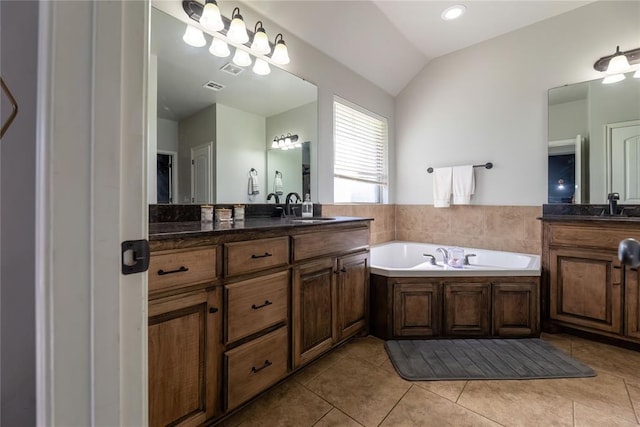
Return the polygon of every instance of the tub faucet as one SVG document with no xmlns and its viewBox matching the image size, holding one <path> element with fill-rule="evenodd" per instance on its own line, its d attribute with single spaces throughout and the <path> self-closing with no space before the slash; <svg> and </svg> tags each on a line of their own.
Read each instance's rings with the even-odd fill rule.
<svg viewBox="0 0 640 427">
<path fill-rule="evenodd" d="M 446 266 L 448 263 L 449 259 L 449 255 L 448 251 L 444 248 L 440 247 L 438 247 L 435 252 L 437 253 L 440 252 L 442 253 L 443 262 Z"/>
</svg>

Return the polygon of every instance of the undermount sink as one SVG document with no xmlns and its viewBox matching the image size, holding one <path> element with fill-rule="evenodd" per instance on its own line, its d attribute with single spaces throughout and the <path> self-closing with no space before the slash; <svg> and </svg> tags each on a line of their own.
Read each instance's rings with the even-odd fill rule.
<svg viewBox="0 0 640 427">
<path fill-rule="evenodd" d="M 335 218 L 331 217 L 299 217 L 301 218 L 290 219 L 289 222 L 292 223 L 302 224 L 317 223 L 322 223 L 322 222 L 335 220 Z"/>
</svg>

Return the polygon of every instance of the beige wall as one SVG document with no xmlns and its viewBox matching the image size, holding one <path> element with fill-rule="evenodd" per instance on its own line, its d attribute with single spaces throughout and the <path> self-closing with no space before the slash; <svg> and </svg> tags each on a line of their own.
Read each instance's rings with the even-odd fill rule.
<svg viewBox="0 0 640 427">
<path fill-rule="evenodd" d="M 376 244 L 394 240 L 414 241 L 447 245 L 454 245 L 485 249 L 537 254 L 541 254 L 541 223 L 537 218 L 542 215 L 541 207 L 515 206 L 485 206 L 471 205 L 437 209 L 427 205 L 323 205 L 323 216 L 348 216 L 369 217 L 374 219 L 371 226 L 371 243 Z"/>
</svg>

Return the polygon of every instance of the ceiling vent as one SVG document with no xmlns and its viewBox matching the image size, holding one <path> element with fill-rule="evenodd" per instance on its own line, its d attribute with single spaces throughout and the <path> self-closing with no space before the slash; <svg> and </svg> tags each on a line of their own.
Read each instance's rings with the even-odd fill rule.
<svg viewBox="0 0 640 427">
<path fill-rule="evenodd" d="M 202 86 L 205 88 L 215 91 L 220 91 L 226 87 L 226 86 L 216 82 L 212 81 L 208 81 Z"/>
<path fill-rule="evenodd" d="M 221 67 L 220 70 L 235 76 L 239 75 L 243 70 L 244 72 L 244 68 L 238 66 L 232 63 L 228 63 Z"/>
</svg>

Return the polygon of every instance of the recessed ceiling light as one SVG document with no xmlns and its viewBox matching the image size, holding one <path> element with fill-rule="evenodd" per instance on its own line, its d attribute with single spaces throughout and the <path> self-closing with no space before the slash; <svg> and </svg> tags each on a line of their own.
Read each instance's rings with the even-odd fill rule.
<svg viewBox="0 0 640 427">
<path fill-rule="evenodd" d="M 455 5 L 448 8 L 441 14 L 441 18 L 446 21 L 451 20 L 457 19 L 465 13 L 466 9 L 467 8 L 463 5 Z"/>
</svg>

